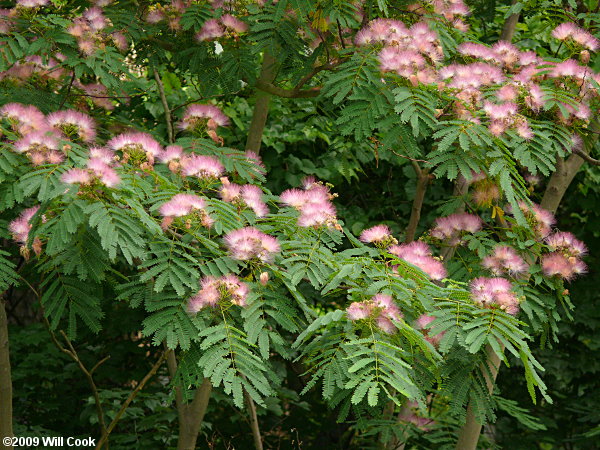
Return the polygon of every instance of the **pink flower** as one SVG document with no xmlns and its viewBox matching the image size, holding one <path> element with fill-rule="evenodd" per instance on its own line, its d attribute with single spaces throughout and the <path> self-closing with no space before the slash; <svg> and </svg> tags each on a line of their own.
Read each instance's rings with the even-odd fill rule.
<svg viewBox="0 0 600 450">
<path fill-rule="evenodd" d="M 393 237 L 391 231 L 387 225 L 377 225 L 363 231 L 360 236 L 360 240 L 365 243 L 382 243 L 394 238 Z"/>
<path fill-rule="evenodd" d="M 30 159 L 35 165 L 47 163 L 54 164 L 58 164 L 63 161 L 64 155 L 59 149 L 59 138 L 53 131 L 49 130 L 43 131 L 32 131 L 14 143 L 14 149 L 19 153 L 24 153 L 28 155 Z"/>
<path fill-rule="evenodd" d="M 224 14 L 220 19 L 221 23 L 227 28 L 238 34 L 245 32 L 249 29 L 248 28 L 247 24 L 235 17 L 230 14 Z"/>
<path fill-rule="evenodd" d="M 225 34 L 225 30 L 223 26 L 219 23 L 217 19 L 208 19 L 203 25 L 199 32 L 195 36 L 198 41 L 202 41 L 213 40 L 222 36 Z"/>
<path fill-rule="evenodd" d="M 97 159 L 107 164 L 111 164 L 115 162 L 115 153 L 111 150 L 107 148 L 101 147 L 93 147 L 89 149 L 90 159 Z"/>
<path fill-rule="evenodd" d="M 96 126 L 94 120 L 86 114 L 73 110 L 67 110 L 63 111 L 59 111 L 49 114 L 46 119 L 49 125 L 50 126 L 64 133 L 65 135 L 70 136 L 74 133 L 78 135 L 84 142 L 93 142 L 96 136 Z"/>
<path fill-rule="evenodd" d="M 160 145 L 152 136 L 147 133 L 135 132 L 131 133 L 125 133 L 117 136 L 108 141 L 107 146 L 115 151 L 120 151 L 130 153 L 145 153 L 146 156 L 157 157 L 162 153 L 162 149 Z"/>
<path fill-rule="evenodd" d="M 595 52 L 600 46 L 600 41 L 587 31 L 578 27 L 576 24 L 567 22 L 559 25 L 552 31 L 552 36 L 559 40 L 565 40 L 570 39 L 583 47 Z"/>
<path fill-rule="evenodd" d="M 582 261 L 575 257 L 569 257 L 560 252 L 553 252 L 547 254 L 542 257 L 542 269 L 545 275 L 549 277 L 557 277 L 562 278 L 568 281 L 572 280 L 576 275 L 584 273 L 587 271 L 587 266 Z"/>
<path fill-rule="evenodd" d="M 195 314 L 205 307 L 214 307 L 220 302 L 227 302 L 242 307 L 246 306 L 246 301 L 249 290 L 248 286 L 245 282 L 240 281 L 238 277 L 232 274 L 228 274 L 219 278 L 208 276 L 204 277 L 201 281 L 201 289 L 197 294 L 189 299 L 188 308 L 191 314 Z"/>
<path fill-rule="evenodd" d="M 482 221 L 480 217 L 466 213 L 458 213 L 436 219 L 435 226 L 430 233 L 432 236 L 441 240 L 447 240 L 449 244 L 453 246 L 462 243 L 461 235 L 465 233 L 474 233 L 478 231 L 482 228 Z"/>
<path fill-rule="evenodd" d="M 47 5 L 49 2 L 49 0 L 17 0 L 17 6 L 19 6 L 25 8 L 35 8 Z"/>
<path fill-rule="evenodd" d="M 581 257 L 587 253 L 587 247 L 583 242 L 579 240 L 570 232 L 556 232 L 548 236 L 547 236 L 545 240 L 548 246 L 554 251 L 559 251 L 570 257 Z"/>
<path fill-rule="evenodd" d="M 205 126 L 209 129 L 216 130 L 218 126 L 229 126 L 229 119 L 218 107 L 208 104 L 193 104 L 188 106 L 179 125 L 180 128 L 186 130 L 191 130 L 201 126 Z"/>
<path fill-rule="evenodd" d="M 160 161 L 164 163 L 168 163 L 172 161 L 182 159 L 184 152 L 182 147 L 177 145 L 168 145 L 165 149 L 158 157 Z"/>
<path fill-rule="evenodd" d="M 532 227 L 535 233 L 541 238 L 545 238 L 551 231 L 551 227 L 555 224 L 556 220 L 552 213 L 542 208 L 538 205 L 534 204 L 530 207 L 524 202 L 520 201 L 518 205 L 523 214 L 532 222 L 533 222 Z"/>
<path fill-rule="evenodd" d="M 87 164 L 87 168 L 91 171 L 98 180 L 100 182 L 108 187 L 114 187 L 119 184 L 121 180 L 117 173 L 103 158 L 93 157 L 88 160 Z"/>
<path fill-rule="evenodd" d="M 181 193 L 174 196 L 167 202 L 162 205 L 159 209 L 160 214 L 165 217 L 181 217 L 189 215 L 195 210 L 202 211 L 206 206 L 205 200 L 202 198 L 193 194 L 185 194 Z"/>
<path fill-rule="evenodd" d="M 22 135 L 25 135 L 33 131 L 39 131 L 47 128 L 44 114 L 32 105 L 25 105 L 17 103 L 8 103 L 0 108 L 0 116 L 5 118 L 12 122 L 14 129 Z"/>
<path fill-rule="evenodd" d="M 10 222 L 8 229 L 11 233 L 15 241 L 22 244 L 26 244 L 28 239 L 29 232 L 33 226 L 29 222 L 37 212 L 41 206 L 36 206 L 23 210 L 18 218 Z"/>
<path fill-rule="evenodd" d="M 372 310 L 372 304 L 365 302 L 354 302 L 347 308 L 346 312 L 349 319 L 353 321 L 360 320 L 368 318 L 371 314 Z"/>
<path fill-rule="evenodd" d="M 65 172 L 61 177 L 61 181 L 67 184 L 85 184 L 83 185 L 89 184 L 92 180 L 91 175 L 88 170 L 75 168 L 73 168 Z"/>
<path fill-rule="evenodd" d="M 341 229 L 336 218 L 336 210 L 330 199 L 335 197 L 329 193 L 329 188 L 318 182 L 312 177 L 307 177 L 302 181 L 304 190 L 296 189 L 290 189 L 283 192 L 280 196 L 280 201 L 286 205 L 291 206 L 300 211 L 300 215 L 297 222 L 299 226 L 306 227 L 317 227 L 324 226 Z"/>
<path fill-rule="evenodd" d="M 430 249 L 423 241 L 415 241 L 408 244 L 394 245 L 389 248 L 388 252 L 419 268 L 429 276 L 432 280 L 441 280 L 447 277 L 447 271 L 441 262 L 433 257 Z"/>
<path fill-rule="evenodd" d="M 470 285 L 470 290 L 474 301 L 481 306 L 489 308 L 492 307 L 498 307 L 509 314 L 516 315 L 519 310 L 519 300 L 512 291 L 512 286 L 510 282 L 503 278 L 490 278 L 480 277 L 473 280 Z"/>
<path fill-rule="evenodd" d="M 528 270 L 528 266 L 522 258 L 517 254 L 515 250 L 510 247 L 504 246 L 497 246 L 492 254 L 484 258 L 482 262 L 482 266 L 491 271 L 494 275 L 498 276 L 506 274 L 513 276 L 517 276 L 527 271 Z"/>
<path fill-rule="evenodd" d="M 247 227 L 229 232 L 224 239 L 226 245 L 232 258 L 239 260 L 248 260 L 257 259 L 263 262 L 272 262 L 274 257 L 280 250 L 280 245 L 275 237 L 268 235 L 253 227 Z"/>
<path fill-rule="evenodd" d="M 225 168 L 216 157 L 192 154 L 181 159 L 181 167 L 183 175 L 188 176 L 195 176 L 201 179 L 217 179 L 223 175 Z"/>
<path fill-rule="evenodd" d="M 423 314 L 419 317 L 415 323 L 415 328 L 421 330 L 425 335 L 425 339 L 429 342 L 436 347 L 438 346 L 445 333 L 445 332 L 433 335 L 427 330 L 430 326 L 430 325 L 435 319 L 435 317 Z"/>
</svg>

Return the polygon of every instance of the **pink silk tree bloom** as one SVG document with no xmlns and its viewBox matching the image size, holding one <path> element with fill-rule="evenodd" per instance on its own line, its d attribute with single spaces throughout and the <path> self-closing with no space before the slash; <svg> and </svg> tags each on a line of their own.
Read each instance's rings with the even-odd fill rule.
<svg viewBox="0 0 600 450">
<path fill-rule="evenodd" d="M 436 317 L 423 314 L 416 320 L 415 324 L 415 328 L 421 330 L 425 335 L 425 340 L 431 343 L 434 347 L 438 346 L 445 333 L 445 332 L 433 335 L 427 330 Z"/>
<path fill-rule="evenodd" d="M 111 150 L 107 148 L 101 147 L 93 147 L 89 149 L 89 153 L 90 159 L 97 159 L 108 165 L 115 163 L 115 153 Z"/>
<path fill-rule="evenodd" d="M 529 267 L 513 248 L 506 246 L 497 246 L 491 255 L 485 257 L 482 261 L 482 266 L 487 269 L 496 276 L 500 276 L 507 274 L 514 277 L 526 273 Z"/>
<path fill-rule="evenodd" d="M 175 160 L 181 160 L 184 155 L 184 151 L 182 147 L 177 145 L 170 145 L 165 148 L 165 150 L 158 155 L 159 161 L 163 163 L 168 163 Z"/>
<path fill-rule="evenodd" d="M 47 129 L 42 131 L 32 131 L 14 143 L 14 148 L 16 152 L 26 154 L 35 166 L 46 163 L 53 164 L 60 164 L 64 159 L 64 154 L 59 144 L 59 136 L 52 130 Z"/>
<path fill-rule="evenodd" d="M 379 293 L 372 297 L 370 301 L 377 307 L 381 309 L 381 314 L 389 319 L 398 320 L 404 316 L 394 301 L 391 295 Z"/>
<path fill-rule="evenodd" d="M 568 257 L 580 257 L 587 254 L 587 247 L 583 242 L 579 240 L 570 232 L 556 232 L 548 236 L 545 239 L 547 245 L 554 251 L 558 251 L 564 254 Z"/>
<path fill-rule="evenodd" d="M 92 176 L 88 170 L 76 168 L 72 168 L 66 172 L 61 176 L 61 181 L 67 184 L 81 184 L 85 185 L 90 184 L 92 180 Z"/>
<path fill-rule="evenodd" d="M 189 154 L 180 160 L 182 174 L 185 176 L 194 176 L 201 179 L 210 180 L 215 180 L 222 176 L 225 170 L 223 165 L 217 158 L 210 156 L 193 154 Z"/>
<path fill-rule="evenodd" d="M 152 158 L 157 157 L 162 153 L 162 149 L 159 143 L 148 133 L 136 132 L 121 134 L 109 140 L 107 144 L 108 147 L 115 151 L 119 151 L 130 154 L 137 153 L 143 153 L 152 156 Z"/>
<path fill-rule="evenodd" d="M 10 222 L 8 229 L 12 236 L 15 241 L 22 244 L 26 244 L 28 239 L 29 233 L 32 227 L 32 226 L 29 222 L 37 212 L 41 206 L 36 206 L 23 210 L 18 218 Z"/>
<path fill-rule="evenodd" d="M 226 245 L 232 258 L 243 261 L 256 259 L 262 262 L 272 262 L 276 254 L 280 252 L 281 248 L 276 238 L 272 236 L 268 235 L 253 227 L 247 227 L 229 232 L 224 239 Z"/>
<path fill-rule="evenodd" d="M 346 310 L 347 316 L 351 321 L 361 320 L 370 317 L 373 307 L 372 303 L 366 302 L 352 302 Z"/>
<path fill-rule="evenodd" d="M 384 247 L 386 247 L 392 244 L 397 244 L 397 240 L 393 237 L 390 228 L 386 225 L 376 225 L 376 226 L 366 229 L 362 232 L 359 239 L 365 243 L 370 243 L 379 244 Z"/>
<path fill-rule="evenodd" d="M 462 235 L 469 233 L 471 234 L 481 230 L 483 223 L 480 217 L 467 213 L 458 213 L 436 219 L 435 226 L 430 232 L 431 236 L 444 241 L 447 241 L 449 245 L 454 246 L 462 243 Z"/>
<path fill-rule="evenodd" d="M 209 129 L 216 130 L 218 126 L 229 126 L 229 118 L 216 106 L 208 104 L 192 104 L 187 107 L 184 113 L 182 120 L 178 126 L 184 130 L 192 130 L 201 127 L 205 127 Z"/>
<path fill-rule="evenodd" d="M 536 204 L 532 204 L 531 207 L 521 200 L 518 204 L 519 208 L 528 220 L 531 225 L 533 230 L 538 237 L 543 239 L 549 235 L 553 226 L 556 222 L 554 215 L 550 212 L 542 208 Z M 507 211 L 511 212 L 512 208 L 508 206 Z"/>
<path fill-rule="evenodd" d="M 600 46 L 600 40 L 587 31 L 570 22 L 559 24 L 552 32 L 552 36 L 557 39 L 563 41 L 570 39 L 571 40 L 579 45 L 592 51 L 597 51 Z"/>
<path fill-rule="evenodd" d="M 206 206 L 205 200 L 197 195 L 180 193 L 173 196 L 169 201 L 164 203 L 159 209 L 160 214 L 164 217 L 181 217 L 189 215 L 194 211 L 202 211 Z"/>
<path fill-rule="evenodd" d="M 89 116 L 83 113 L 73 110 L 65 110 L 63 111 L 59 111 L 49 114 L 46 119 L 49 126 L 57 129 L 65 135 L 69 137 L 76 135 L 84 142 L 94 142 L 96 135 L 96 125 L 93 119 Z"/>
<path fill-rule="evenodd" d="M 225 29 L 221 23 L 216 19 L 208 19 L 203 25 L 199 32 L 195 36 L 196 40 L 201 41 L 199 42 L 213 40 L 223 36 L 225 33 Z"/>
<path fill-rule="evenodd" d="M 512 315 L 516 315 L 519 310 L 519 300 L 512 291 L 512 284 L 507 280 L 503 278 L 490 278 L 480 277 L 471 281 L 470 290 L 474 302 L 480 306 L 488 308 L 497 307 Z"/>
<path fill-rule="evenodd" d="M 225 306 L 228 304 L 236 305 L 242 307 L 246 306 L 246 301 L 249 291 L 249 286 L 232 273 L 218 278 L 207 276 L 202 279 L 200 283 L 201 287 L 200 291 L 188 300 L 188 312 L 195 314 L 205 307 L 215 307 L 219 304 Z"/>
<path fill-rule="evenodd" d="M 559 252 L 552 252 L 543 256 L 541 263 L 544 274 L 549 277 L 556 277 L 561 278 L 567 281 L 571 281 L 575 276 L 587 272 L 587 266 L 580 260 L 574 257 L 568 257 Z"/>
<path fill-rule="evenodd" d="M 433 257 L 428 245 L 421 241 L 415 241 L 408 244 L 394 245 L 389 248 L 388 252 L 419 268 L 429 276 L 432 280 L 441 280 L 447 277 L 447 272 L 442 262 Z"/>
<path fill-rule="evenodd" d="M 49 2 L 50 4 L 49 0 L 17 0 L 17 5 L 18 7 L 27 8 L 35 8 L 47 5 Z"/>
<path fill-rule="evenodd" d="M 246 23 L 230 14 L 224 14 L 220 19 L 220 21 L 225 28 L 234 32 L 240 34 L 248 30 L 248 26 Z"/>
<path fill-rule="evenodd" d="M 22 135 L 25 135 L 33 131 L 39 131 L 47 128 L 45 117 L 43 113 L 39 109 L 32 105 L 25 105 L 18 103 L 8 103 L 0 108 L 0 116 L 7 119 L 12 122 L 13 128 Z"/>
</svg>

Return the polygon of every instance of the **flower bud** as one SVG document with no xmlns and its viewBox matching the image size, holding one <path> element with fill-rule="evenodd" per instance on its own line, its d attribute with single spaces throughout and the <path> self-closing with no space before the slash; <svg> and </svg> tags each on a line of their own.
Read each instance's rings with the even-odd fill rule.
<svg viewBox="0 0 600 450">
<path fill-rule="evenodd" d="M 269 274 L 266 272 L 262 272 L 259 277 L 261 285 L 266 286 L 269 279 Z"/>
</svg>

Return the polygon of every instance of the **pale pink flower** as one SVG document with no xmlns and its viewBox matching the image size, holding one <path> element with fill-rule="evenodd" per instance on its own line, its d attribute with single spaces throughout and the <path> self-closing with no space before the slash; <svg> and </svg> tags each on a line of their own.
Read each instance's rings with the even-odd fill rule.
<svg viewBox="0 0 600 450">
<path fill-rule="evenodd" d="M 371 315 L 373 307 L 371 303 L 365 302 L 353 302 L 346 310 L 347 315 L 349 319 L 353 321 L 365 319 Z"/>
<path fill-rule="evenodd" d="M 388 252 L 419 268 L 429 276 L 432 280 L 441 280 L 447 277 L 447 272 L 443 264 L 438 260 L 434 258 L 428 245 L 421 241 L 414 241 L 408 244 L 394 245 L 389 248 Z"/>
<path fill-rule="evenodd" d="M 509 314 L 516 315 L 519 310 L 519 300 L 512 291 L 512 284 L 507 280 L 503 278 L 490 278 L 480 277 L 473 280 L 470 285 L 470 289 L 472 297 L 476 304 L 487 308 L 494 307 L 498 307 Z"/>
<path fill-rule="evenodd" d="M 500 276 L 506 274 L 513 276 L 517 276 L 528 271 L 528 266 L 522 258 L 517 253 L 513 248 L 506 246 L 499 246 L 494 249 L 493 253 L 482 260 L 482 266 L 490 271 L 493 275 Z"/>
<path fill-rule="evenodd" d="M 421 330 L 425 335 L 425 339 L 429 342 L 436 347 L 438 346 L 445 333 L 445 332 L 440 333 L 432 335 L 428 329 L 433 321 L 437 318 L 424 314 L 419 317 L 415 323 L 415 328 Z"/>
<path fill-rule="evenodd" d="M 587 31 L 579 27 L 573 23 L 568 22 L 559 25 L 552 31 L 552 36 L 559 40 L 565 40 L 570 39 L 581 46 L 595 52 L 600 46 L 600 40 Z"/>
<path fill-rule="evenodd" d="M 205 22 L 200 30 L 195 37 L 198 41 L 204 41 L 213 40 L 222 36 L 225 34 L 225 28 L 219 23 L 217 19 L 210 19 Z"/>
<path fill-rule="evenodd" d="M 110 139 L 107 143 L 108 147 L 113 150 L 131 153 L 132 152 L 141 152 L 156 158 L 162 153 L 162 149 L 159 143 L 148 133 L 136 132 L 124 133 Z"/>
<path fill-rule="evenodd" d="M 390 228 L 386 225 L 376 225 L 363 231 L 360 236 L 360 240 L 365 243 L 381 243 L 390 240 L 390 238 L 393 238 Z"/>
<path fill-rule="evenodd" d="M 0 108 L 0 116 L 5 118 L 12 122 L 14 129 L 23 135 L 27 134 L 33 131 L 39 131 L 47 128 L 44 114 L 32 105 L 25 105 L 18 103 L 7 103 Z"/>
<path fill-rule="evenodd" d="M 106 164 L 110 164 L 114 163 L 115 159 L 115 153 L 111 150 L 107 148 L 101 147 L 93 147 L 89 149 L 89 153 L 90 159 L 98 159 Z"/>
<path fill-rule="evenodd" d="M 220 19 L 221 22 L 226 28 L 231 30 L 236 33 L 242 33 L 248 31 L 248 25 L 239 19 L 235 17 L 230 14 L 224 14 Z"/>
<path fill-rule="evenodd" d="M 205 200 L 202 198 L 193 194 L 185 194 L 181 193 L 174 196 L 167 202 L 162 205 L 159 209 L 160 214 L 164 217 L 181 217 L 189 215 L 194 211 L 202 211 L 206 206 Z"/>
<path fill-rule="evenodd" d="M 89 116 L 83 113 L 73 110 L 65 110 L 51 113 L 46 118 L 48 125 L 62 132 L 67 136 L 70 136 L 74 133 L 78 135 L 84 142 L 93 142 L 96 136 L 96 126 L 94 120 Z"/>
<path fill-rule="evenodd" d="M 276 254 L 280 251 L 280 245 L 275 237 L 268 235 L 253 227 L 247 227 L 229 232 L 224 239 L 226 245 L 232 258 L 239 260 L 248 260 L 257 259 L 263 262 L 271 262 Z"/>
<path fill-rule="evenodd" d="M 197 294 L 189 299 L 188 306 L 188 311 L 193 314 L 198 313 L 203 307 L 214 307 L 221 302 L 227 302 L 242 307 L 246 306 L 246 301 L 249 290 L 248 285 L 240 280 L 238 277 L 232 274 L 230 274 L 217 278 L 210 276 L 205 277 L 200 281 L 201 289 Z"/>
<path fill-rule="evenodd" d="M 229 126 L 229 119 L 218 107 L 208 104 L 193 104 L 188 106 L 179 125 L 180 128 L 186 130 L 191 130 L 201 126 L 205 126 L 209 129 L 216 130 L 218 126 Z"/>
<path fill-rule="evenodd" d="M 30 224 L 30 221 L 37 212 L 41 206 L 36 206 L 23 210 L 18 218 L 10 222 L 8 229 L 11 233 L 15 241 L 22 244 L 26 244 L 28 239 L 29 232 L 32 228 L 32 224 Z"/>
<path fill-rule="evenodd" d="M 583 242 L 579 240 L 570 232 L 556 232 L 548 236 L 545 239 L 547 245 L 554 251 L 558 251 L 569 257 L 581 257 L 587 253 L 587 247 Z"/>
<path fill-rule="evenodd" d="M 17 0 L 17 6 L 25 8 L 35 8 L 47 5 L 49 2 L 49 0 Z"/>
<path fill-rule="evenodd" d="M 182 159 L 184 152 L 182 147 L 177 145 L 168 145 L 165 149 L 158 157 L 159 160 L 164 163 L 168 163 L 172 161 Z"/>
<path fill-rule="evenodd" d="M 482 228 L 482 221 L 480 217 L 467 213 L 458 213 L 436 219 L 435 226 L 430 232 L 431 236 L 443 240 L 448 241 L 449 245 L 458 245 L 462 243 L 461 237 L 466 233 L 474 233 L 478 231 Z"/>
<path fill-rule="evenodd" d="M 67 184 L 81 184 L 86 185 L 91 183 L 92 177 L 88 170 L 76 168 L 72 168 L 66 172 L 61 176 L 61 181 Z"/>
<path fill-rule="evenodd" d="M 191 154 L 181 159 L 181 168 L 184 176 L 195 176 L 201 179 L 217 179 L 223 175 L 225 168 L 217 158 L 211 156 Z"/>
<path fill-rule="evenodd" d="M 573 279 L 576 275 L 584 273 L 587 271 L 587 267 L 582 261 L 575 257 L 569 257 L 560 252 L 552 252 L 543 256 L 541 261 L 543 273 L 550 278 L 555 276 L 569 281 Z"/>
<path fill-rule="evenodd" d="M 521 201 L 518 204 L 519 208 L 525 216 L 533 222 L 533 228 L 535 233 L 541 238 L 545 238 L 551 232 L 551 228 L 556 222 L 554 215 L 548 211 L 533 203 L 530 208 L 525 202 Z M 509 212 L 512 208 L 508 208 Z"/>
</svg>

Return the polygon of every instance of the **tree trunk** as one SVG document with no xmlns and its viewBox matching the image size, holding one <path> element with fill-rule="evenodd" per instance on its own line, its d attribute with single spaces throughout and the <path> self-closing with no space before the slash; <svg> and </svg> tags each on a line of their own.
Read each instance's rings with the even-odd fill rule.
<svg viewBox="0 0 600 450">
<path fill-rule="evenodd" d="M 459 434 L 459 438 L 456 446 L 456 450 L 472 450 L 476 449 L 482 427 L 482 424 L 477 421 L 472 401 L 470 402 L 467 411 L 466 423 L 462 428 Z M 484 367 L 483 371 L 489 393 L 493 393 L 494 384 L 497 377 L 501 361 L 499 357 L 489 344 L 486 347 L 486 359 L 489 369 L 489 373 Z"/>
<path fill-rule="evenodd" d="M 12 392 L 11 369 L 9 354 L 8 323 L 4 300 L 0 297 L 0 438 L 12 437 L 13 433 L 12 422 L 13 418 L 12 407 Z M 2 442 L 0 449 L 13 449 L 13 445 L 6 445 Z"/>
<path fill-rule="evenodd" d="M 179 422 L 178 450 L 195 450 L 196 444 L 201 425 L 207 409 L 212 389 L 212 384 L 208 378 L 204 378 L 202 385 L 196 390 L 192 404 L 178 404 Z"/>
<path fill-rule="evenodd" d="M 256 91 L 256 101 L 245 147 L 248 150 L 259 153 L 264 129 L 268 115 L 269 105 L 271 94 L 258 89 Z M 274 80 L 276 75 L 275 59 L 270 53 L 265 52 L 263 56 L 263 62 L 258 81 L 271 84 Z"/>
<path fill-rule="evenodd" d="M 500 40 L 511 42 L 516 30 L 516 26 L 518 23 L 520 15 L 519 13 L 515 13 L 510 15 L 505 22 L 501 33 Z M 518 0 L 512 0 L 511 7 L 515 5 Z"/>
</svg>

